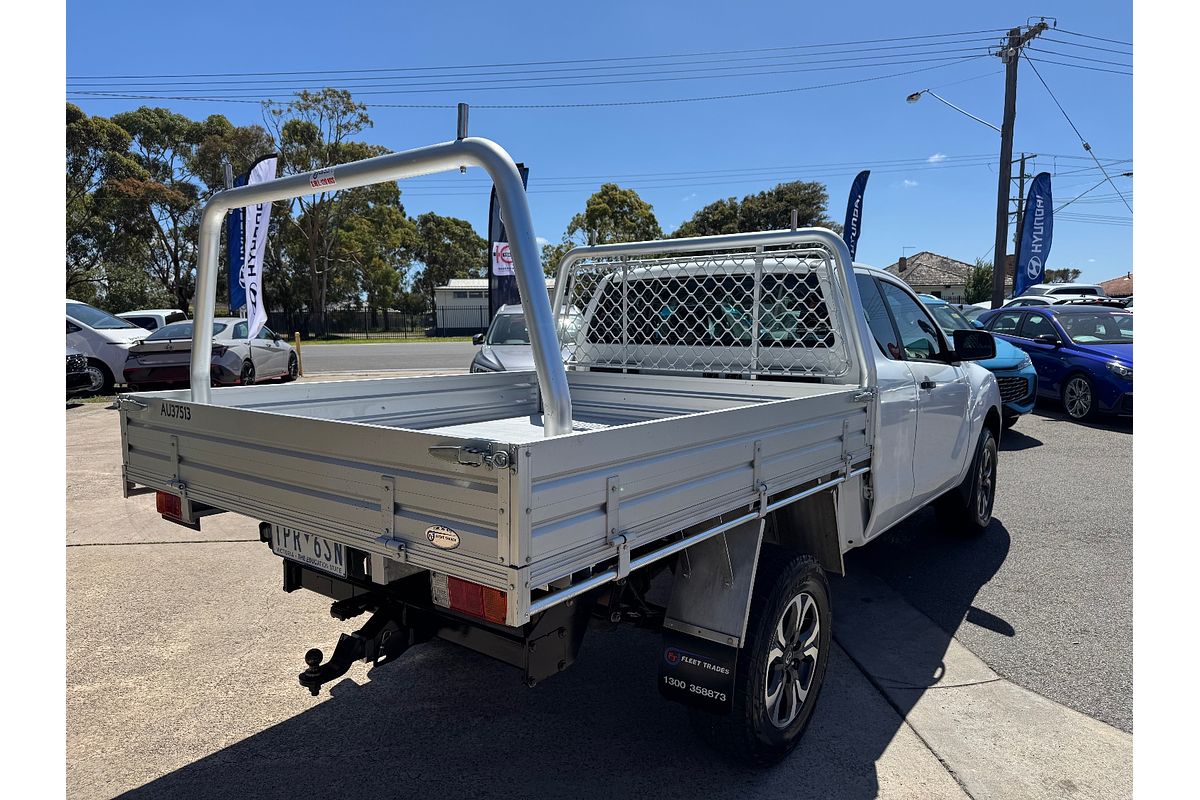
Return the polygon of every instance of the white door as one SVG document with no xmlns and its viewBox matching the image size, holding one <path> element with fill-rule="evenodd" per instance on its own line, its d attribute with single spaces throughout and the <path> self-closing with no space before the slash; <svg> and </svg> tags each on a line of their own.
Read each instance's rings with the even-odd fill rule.
<svg viewBox="0 0 1200 800">
<path fill-rule="evenodd" d="M 875 341 L 873 351 L 875 355 L 880 408 L 877 433 L 872 458 L 871 482 L 873 494 L 872 514 L 864 538 L 869 539 L 896 522 L 913 508 L 914 483 L 913 460 L 917 426 L 917 388 L 908 364 L 897 356 L 900 352 L 899 340 L 877 283 L 869 275 L 857 274 L 856 278 L 864 311 Z"/>
<path fill-rule="evenodd" d="M 279 376 L 286 372 L 288 355 L 287 348 L 282 342 L 276 341 L 273 333 L 264 326 L 251 343 L 257 375 L 262 378 Z"/>
<path fill-rule="evenodd" d="M 970 386 L 964 369 L 946 360 L 951 351 L 941 330 L 918 299 L 896 283 L 880 279 L 880 285 L 900 338 L 900 346 L 917 386 L 917 420 L 916 445 L 913 451 L 914 499 L 919 505 L 959 481 L 973 445 L 968 439 L 970 428 L 967 415 L 970 398 Z"/>
</svg>

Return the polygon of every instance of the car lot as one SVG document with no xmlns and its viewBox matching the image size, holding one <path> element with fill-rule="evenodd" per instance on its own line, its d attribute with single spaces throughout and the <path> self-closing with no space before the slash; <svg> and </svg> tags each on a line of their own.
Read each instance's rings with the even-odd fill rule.
<svg viewBox="0 0 1200 800">
<path fill-rule="evenodd" d="M 998 797 L 1006 778 L 972 776 L 944 735 L 944 720 L 923 684 L 969 673 L 960 686 L 1013 683 L 1127 730 L 1130 692 L 1130 427 L 1126 424 L 1082 426 L 1041 408 L 1004 439 L 995 521 L 983 539 L 949 540 L 924 512 L 848 559 L 851 578 L 835 582 L 834 613 L 840 616 L 839 645 L 817 716 L 798 753 L 774 771 L 747 771 L 715 761 L 691 734 L 683 709 L 660 702 L 651 680 L 630 682 L 625 676 L 652 674 L 656 638 L 636 629 L 591 635 L 579 663 L 565 674 L 527 691 L 510 668 L 438 642 L 413 649 L 396 664 L 370 672 L 361 664 L 317 700 L 295 684 L 305 648 L 332 645 L 338 633 L 354 627 L 330 619 L 323 599 L 309 593 L 283 594 L 278 560 L 259 542 L 254 521 L 226 515 L 206 519 L 200 533 L 159 520 L 150 497 L 120 498 L 117 413 L 97 404 L 67 409 L 68 473 L 68 793 L 73 797 L 221 797 L 370 792 L 481 796 L 568 792 L 586 797 L 624 795 L 794 797 L 798 788 L 820 797 Z M 1124 735 L 1046 704 L 1049 713 L 1077 734 L 1082 754 L 1120 752 Z M 905 655 L 901 684 L 881 645 L 867 636 L 872 608 L 889 630 L 913 619 L 923 633 L 892 645 Z M 994 751 L 1011 731 L 1000 722 L 975 738 Z M 969 649 L 1006 682 L 964 662 Z M 1035 749 L 1042 731 L 1027 718 L 1022 734 Z M 1107 779 L 1107 796 L 1127 796 L 1127 786 Z M 1015 771 L 1008 782 L 1029 796 Z M 923 687 L 897 695 L 895 685 Z M 570 763 L 571 773 L 546 768 Z"/>
</svg>

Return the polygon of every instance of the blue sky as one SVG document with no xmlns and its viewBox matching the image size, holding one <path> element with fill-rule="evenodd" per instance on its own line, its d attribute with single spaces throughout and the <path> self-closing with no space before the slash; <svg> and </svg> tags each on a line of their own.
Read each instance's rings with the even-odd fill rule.
<svg viewBox="0 0 1200 800">
<path fill-rule="evenodd" d="M 495 2 L 339 4 L 294 0 L 283 5 L 243 3 L 175 4 L 67 3 L 67 77 L 425 67 L 423 83 L 497 80 L 502 72 L 563 69 L 556 65 L 448 70 L 428 67 L 673 55 L 636 68 L 623 61 L 585 64 L 596 76 L 635 73 L 639 82 L 553 88 L 561 73 L 538 77 L 539 88 L 444 90 L 355 96 L 371 103 L 472 104 L 471 133 L 495 139 L 530 167 L 530 200 L 539 236 L 556 242 L 588 196 L 607 178 L 639 190 L 668 232 L 713 199 L 759 191 L 785 180 L 819 180 L 829 187 L 831 217 L 841 220 L 850 183 L 859 166 L 872 168 L 858 259 L 884 267 L 902 254 L 926 249 L 967 261 L 990 254 L 994 233 L 998 134 L 926 96 L 912 105 L 904 97 L 926 87 L 991 123 L 1000 124 L 1003 89 L 1002 64 L 995 56 L 943 62 L 924 59 L 980 52 L 1030 15 L 1054 13 L 1062 30 L 1132 42 L 1129 3 L 1061 2 L 1052 7 L 1021 3 L 1009 7 L 959 2 L 836 4 L 610 2 L 589 4 Z M 1037 67 L 1098 158 L 1132 159 L 1132 78 L 1123 75 L 1039 62 Z M 1085 218 L 1058 218 L 1049 267 L 1078 267 L 1087 281 L 1124 274 L 1132 265 L 1131 215 L 1111 186 L 1104 185 L 1067 210 Z M 1041 154 L 1030 171 L 1053 171 L 1056 206 L 1103 178 L 1027 63 L 1020 67 L 1015 150 Z M 403 198 L 410 215 L 430 210 L 466 218 L 485 234 L 488 193 L 480 172 L 404 181 Z M 373 107 L 374 127 L 361 138 L 398 150 L 453 138 L 454 110 Z M 254 103 L 69 97 L 90 114 L 108 115 L 144 104 L 166 106 L 195 118 L 220 112 L 239 125 L 262 121 Z M 1037 57 L 1120 71 L 1104 61 L 1132 64 L 1123 45 L 1058 33 L 1040 47 L 1077 58 L 1041 53 Z M 486 109 L 481 104 L 586 103 L 672 99 L 756 92 L 780 93 L 716 101 L 577 109 Z M 227 96 L 259 92 L 263 85 L 212 90 L 212 79 L 190 78 L 201 86 L 172 89 Z M 812 49 L 812 45 L 975 31 L 951 37 Z M 914 74 L 831 88 L 779 91 L 920 69 Z M 814 71 L 865 55 L 875 59 L 869 67 Z M 330 81 L 280 76 L 269 86 L 324 85 Z M 1132 179 L 1115 177 L 1116 185 L 1132 205 Z M 434 80 L 431 76 L 468 71 L 475 77 Z M 1133 170 L 1130 162 L 1110 167 L 1110 175 Z M 719 78 L 694 70 L 726 68 Z"/>
</svg>

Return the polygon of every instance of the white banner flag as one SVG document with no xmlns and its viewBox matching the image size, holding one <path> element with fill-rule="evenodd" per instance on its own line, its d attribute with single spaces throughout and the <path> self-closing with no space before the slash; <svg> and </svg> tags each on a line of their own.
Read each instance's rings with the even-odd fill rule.
<svg viewBox="0 0 1200 800">
<path fill-rule="evenodd" d="M 244 245 L 241 281 L 246 293 L 246 306 L 249 325 L 249 338 L 254 338 L 267 321 L 267 310 L 263 294 L 262 263 L 269 227 L 271 204 L 266 203 L 244 208 L 243 239 Z M 278 160 L 277 156 L 273 155 L 259 160 L 252 168 L 247 181 L 248 186 L 275 179 Z"/>
</svg>

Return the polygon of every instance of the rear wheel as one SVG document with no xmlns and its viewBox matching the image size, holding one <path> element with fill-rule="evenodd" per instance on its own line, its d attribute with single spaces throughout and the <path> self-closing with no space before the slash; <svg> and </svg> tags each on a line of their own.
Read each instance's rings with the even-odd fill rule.
<svg viewBox="0 0 1200 800">
<path fill-rule="evenodd" d="M 938 499 L 935 505 L 942 527 L 956 532 L 979 534 L 987 528 L 991 520 L 996 486 L 998 451 L 996 440 L 990 428 L 985 425 L 981 431 L 971 468 L 961 484 L 955 489 Z"/>
<path fill-rule="evenodd" d="M 255 378 L 255 369 L 253 363 L 249 360 L 245 360 L 243 364 L 240 377 L 240 383 L 244 386 L 248 386 L 253 385 Z"/>
<path fill-rule="evenodd" d="M 1077 373 L 1071 376 L 1064 385 L 1062 393 L 1063 406 L 1068 416 L 1077 421 L 1084 421 L 1094 416 L 1096 404 L 1094 389 L 1091 381 L 1085 375 Z"/>
<path fill-rule="evenodd" d="M 108 368 L 101 362 L 94 359 L 88 359 L 87 366 L 90 382 L 86 390 L 89 394 L 105 394 L 113 387 L 114 380 Z"/>
<path fill-rule="evenodd" d="M 691 708 L 693 727 L 710 746 L 736 761 L 764 766 L 779 762 L 797 745 L 812 716 L 824 678 L 831 649 L 831 616 L 828 583 L 815 558 L 764 544 L 761 555 L 744 646 L 738 654 L 733 709 L 729 715 L 715 715 Z"/>
<path fill-rule="evenodd" d="M 1012 428 L 1016 424 L 1019 419 L 1019 415 L 1005 415 L 1002 419 L 1002 424 L 1005 429 Z"/>
<path fill-rule="evenodd" d="M 289 356 L 287 372 L 283 379 L 286 382 L 288 382 L 296 380 L 299 374 L 298 356 L 293 352 Z"/>
</svg>

